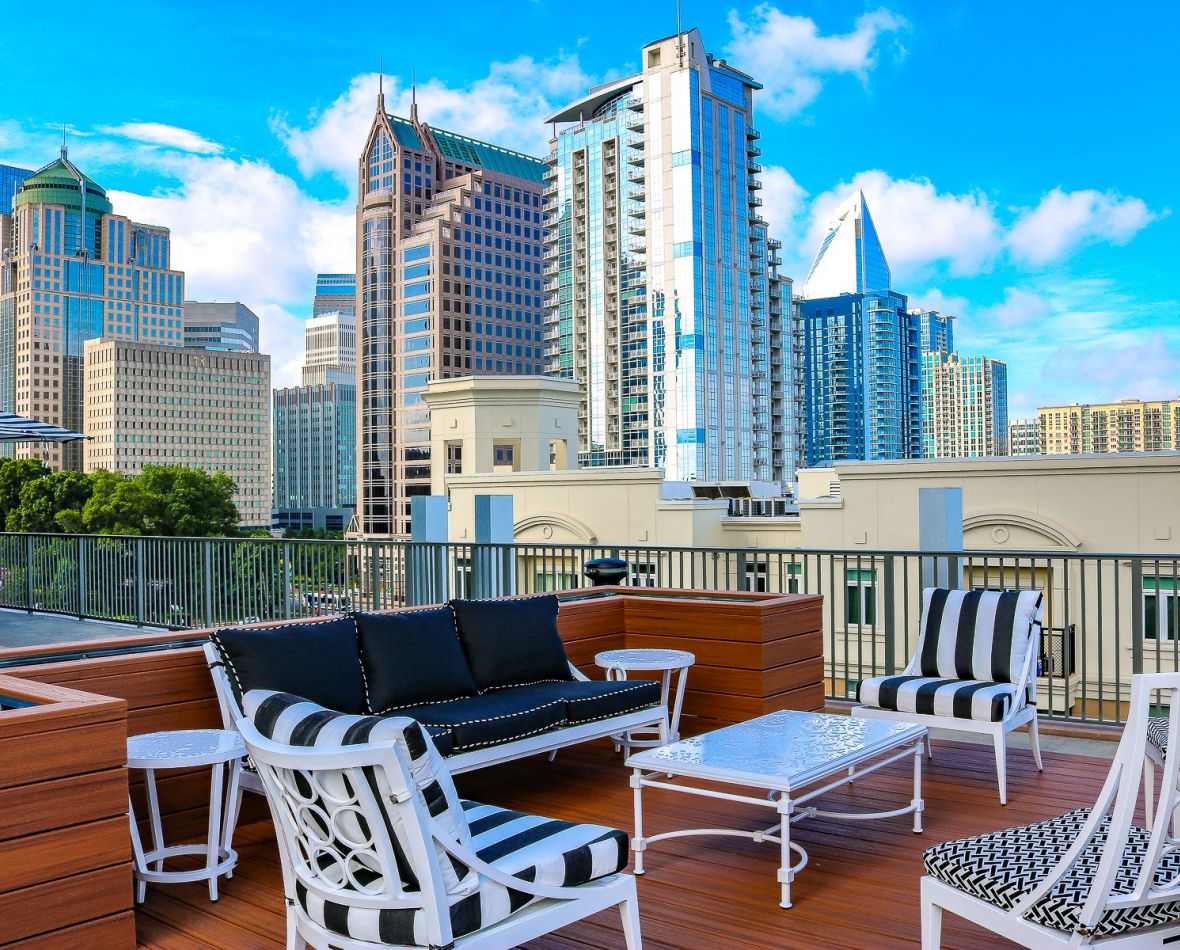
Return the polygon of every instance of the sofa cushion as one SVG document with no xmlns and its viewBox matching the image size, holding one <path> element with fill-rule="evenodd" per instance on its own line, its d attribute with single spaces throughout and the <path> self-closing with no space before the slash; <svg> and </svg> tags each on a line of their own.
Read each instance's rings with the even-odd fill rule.
<svg viewBox="0 0 1180 950">
<path fill-rule="evenodd" d="M 244 693 L 256 689 L 289 693 L 303 697 L 329 709 L 356 714 L 365 712 L 364 676 L 359 655 L 356 623 L 350 616 L 285 624 L 266 628 L 225 628 L 211 632 L 210 639 L 224 664 L 231 687 L 240 702 Z"/>
<path fill-rule="evenodd" d="M 920 634 L 916 657 L 921 675 L 946 679 L 977 680 L 1012 683 L 1019 679 L 1035 632 L 1039 635 L 1044 596 L 1037 590 L 954 590 L 927 588 L 923 592 Z"/>
<path fill-rule="evenodd" d="M 449 603 L 455 613 L 460 640 L 480 691 L 506 686 L 573 679 L 557 625 L 559 602 L 554 594 L 531 597 L 488 600 L 453 600 Z"/>
<path fill-rule="evenodd" d="M 514 695 L 512 690 L 497 690 L 483 696 L 463 698 L 399 710 L 397 715 L 413 718 L 426 727 L 446 727 L 451 731 L 454 753 L 504 743 L 538 734 L 565 724 L 565 702 L 552 697 L 533 695 Z"/>
<path fill-rule="evenodd" d="M 861 681 L 857 689 L 858 702 L 866 706 L 893 711 L 980 721 L 1002 722 L 1020 699 L 1017 695 L 1018 688 L 1015 684 L 985 681 L 929 678 L 910 675 L 871 677 Z"/>
<path fill-rule="evenodd" d="M 662 701 L 661 683 L 641 680 L 616 682 L 599 680 L 587 681 L 572 680 L 558 683 L 543 683 L 497 690 L 495 694 L 539 700 L 558 700 L 564 704 L 567 725 L 587 723 L 658 706 Z"/>
<path fill-rule="evenodd" d="M 405 707 L 474 695 L 476 686 L 457 634 L 454 612 L 448 606 L 384 614 L 354 613 L 366 683 L 367 712 L 381 714 Z"/>
</svg>

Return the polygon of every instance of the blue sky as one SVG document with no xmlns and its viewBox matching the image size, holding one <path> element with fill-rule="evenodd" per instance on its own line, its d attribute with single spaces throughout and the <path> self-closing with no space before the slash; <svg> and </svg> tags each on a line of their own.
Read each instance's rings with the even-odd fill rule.
<svg viewBox="0 0 1180 950">
<path fill-rule="evenodd" d="M 1180 194 L 1175 187 L 1180 130 L 1180 81 L 1171 63 L 1180 3 L 944 2 L 718 4 L 683 0 L 683 24 L 701 29 L 706 46 L 766 85 L 756 101 L 763 148 L 765 212 L 785 246 L 786 272 L 800 280 L 829 214 L 853 186 L 864 187 L 893 267 L 895 285 L 915 302 L 956 313 L 958 348 L 1008 360 L 1013 415 L 1053 402 L 1180 395 L 1180 328 L 1175 258 L 1180 246 Z M 355 163 L 372 112 L 378 60 L 383 57 L 388 101 L 405 104 L 411 70 L 418 72 L 420 114 L 437 125 L 541 154 L 549 137 L 540 117 L 589 85 L 636 70 L 642 43 L 675 31 L 675 4 L 601 1 L 589 7 L 546 0 L 449 5 L 443 30 L 424 24 L 421 4 L 337 4 L 119 3 L 63 4 L 55 6 L 56 23 L 80 16 L 90 29 L 56 31 L 52 70 L 42 42 L 0 42 L 0 162 L 39 165 L 55 156 L 63 123 L 70 128 L 71 157 L 112 191 L 118 211 L 174 228 L 175 264 L 186 270 L 190 297 L 244 300 L 263 317 L 263 346 L 275 355 L 276 383 L 293 382 L 316 271 L 351 268 Z M 5 12 L 6 36 L 44 31 L 37 8 L 22 3 Z"/>
</svg>

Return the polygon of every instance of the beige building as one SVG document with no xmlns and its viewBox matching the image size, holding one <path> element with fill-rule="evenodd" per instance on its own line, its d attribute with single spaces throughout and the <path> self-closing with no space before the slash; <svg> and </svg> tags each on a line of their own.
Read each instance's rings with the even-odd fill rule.
<svg viewBox="0 0 1180 950">
<path fill-rule="evenodd" d="M 935 351 L 922 353 L 922 425 L 923 457 L 928 458 L 975 458 L 1008 454 L 1007 383 L 1007 367 L 1005 363 L 982 356 L 967 356 L 954 352 Z"/>
<path fill-rule="evenodd" d="M 271 499 L 270 357 L 263 354 L 203 350 L 112 340 L 90 340 L 85 345 L 85 406 L 84 429 L 92 438 L 85 444 L 85 471 L 106 469 L 131 476 L 148 464 L 180 465 L 229 475 L 238 487 L 235 499 L 244 527 L 269 527 Z"/>
<path fill-rule="evenodd" d="M 1124 701 L 1131 670 L 1173 669 L 1180 665 L 1180 494 L 1180 452 L 1136 454 L 843 463 L 831 468 L 800 471 L 798 502 L 760 496 L 762 487 L 665 481 L 658 469 L 573 469 L 567 433 L 577 433 L 577 395 L 567 382 L 542 378 L 527 380 L 453 380 L 432 385 L 425 397 L 432 410 L 432 452 L 452 459 L 450 471 L 433 480 L 432 494 L 448 496 L 450 540 L 460 544 L 474 539 L 476 495 L 510 495 L 518 554 L 517 588 L 538 589 L 575 583 L 584 557 L 615 551 L 631 564 L 631 584 L 823 593 L 830 687 L 841 694 L 870 672 L 900 668 L 914 648 L 923 572 L 933 561 L 919 553 L 919 501 L 922 488 L 961 489 L 964 553 L 953 565 L 970 586 L 1037 586 L 1048 594 L 1040 701 L 1043 706 L 1108 719 Z M 496 444 L 513 446 L 512 466 L 497 465 Z"/>
<path fill-rule="evenodd" d="M 1180 448 L 1180 398 L 1164 401 L 1144 401 L 1128 399 L 1108 404 L 1079 404 L 1045 407 L 1038 410 L 1043 452 L 1047 454 L 1071 454 L 1168 451 Z"/>
</svg>

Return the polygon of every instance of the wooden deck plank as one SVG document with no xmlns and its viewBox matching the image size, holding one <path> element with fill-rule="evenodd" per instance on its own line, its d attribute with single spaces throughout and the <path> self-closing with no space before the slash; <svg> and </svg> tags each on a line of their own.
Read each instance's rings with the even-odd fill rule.
<svg viewBox="0 0 1180 950">
<path fill-rule="evenodd" d="M 854 823 L 819 817 L 798 823 L 792 832 L 812 858 L 793 885 L 794 908 L 778 909 L 777 846 L 732 838 L 690 838 L 657 843 L 646 852 L 647 874 L 638 880 L 646 948 L 653 950 L 717 947 L 751 950 L 771 948 L 913 948 L 918 942 L 918 884 L 923 850 L 938 842 L 1040 819 L 1091 803 L 1106 773 L 1106 760 L 1046 753 L 1046 773 L 1039 774 L 1018 738 L 1009 753 L 1009 807 L 998 804 L 991 746 L 936 741 L 934 759 L 925 768 L 925 833 L 913 835 L 909 817 Z M 284 944 L 283 898 L 275 843 L 268 822 L 243 826 L 235 842 L 241 858 L 236 877 L 221 884 L 222 900 L 212 905 L 199 884 L 149 888 L 149 900 L 137 912 L 139 950 L 279 950 Z M 458 777 L 463 796 L 535 813 L 632 828 L 631 794 L 625 768 L 604 742 L 561 751 L 554 763 L 534 758 Z M 752 830 L 773 823 L 772 811 L 648 789 L 644 798 L 648 833 L 698 825 L 725 825 Z M 865 810 L 895 807 L 910 797 L 909 764 L 898 763 L 826 798 L 832 809 Z M 617 915 L 603 913 L 529 945 L 532 950 L 604 950 L 623 946 Z M 975 950 L 1000 946 L 1002 942 L 971 924 L 948 915 L 944 928 L 944 948 Z"/>
</svg>

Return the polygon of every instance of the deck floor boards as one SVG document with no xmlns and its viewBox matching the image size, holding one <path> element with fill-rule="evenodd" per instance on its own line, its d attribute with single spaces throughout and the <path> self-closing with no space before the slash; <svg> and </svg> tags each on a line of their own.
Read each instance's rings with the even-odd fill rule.
<svg viewBox="0 0 1180 950">
<path fill-rule="evenodd" d="M 800 948 L 912 948 L 918 945 L 918 887 L 924 849 L 938 842 L 1037 820 L 1092 803 L 1109 766 L 1105 759 L 1045 753 L 1046 773 L 1037 774 L 1022 738 L 1015 738 L 1009 752 L 1009 806 L 998 804 L 991 746 L 938 741 L 924 771 L 925 833 L 913 835 L 910 816 L 863 823 L 816 817 L 794 825 L 793 837 L 809 851 L 810 861 L 793 884 L 793 909 L 778 908 L 778 845 L 735 838 L 689 838 L 656 843 L 646 853 L 647 874 L 638 881 L 646 950 Z M 284 909 L 277 852 L 269 821 L 240 828 L 235 844 L 241 857 L 233 880 L 221 881 L 221 900 L 210 904 L 204 885 L 151 886 L 137 916 L 139 950 L 281 950 L 284 946 Z M 548 816 L 632 828 L 632 805 L 626 770 L 604 741 L 562 751 L 552 764 L 538 757 L 458 777 L 462 796 Z M 772 824 L 774 813 L 743 805 L 648 789 L 644 794 L 647 833 L 704 825 L 754 829 Z M 825 807 L 858 811 L 897 807 L 911 796 L 911 768 L 904 761 L 825 797 Z M 616 913 L 598 915 L 528 946 L 534 950 L 604 950 L 623 946 Z M 1004 941 L 948 914 L 944 924 L 944 947 L 971 950 L 1002 946 Z"/>
</svg>

